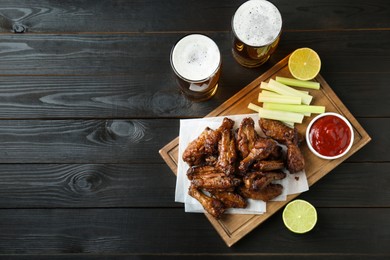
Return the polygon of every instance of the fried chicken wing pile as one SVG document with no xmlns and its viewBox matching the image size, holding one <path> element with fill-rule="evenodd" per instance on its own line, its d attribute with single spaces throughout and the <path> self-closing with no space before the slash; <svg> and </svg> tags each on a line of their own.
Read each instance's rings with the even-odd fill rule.
<svg viewBox="0 0 390 260">
<path fill-rule="evenodd" d="M 220 127 L 214 130 L 207 127 L 196 139 L 189 143 L 182 156 L 183 160 L 190 166 L 187 172 L 187 176 L 191 183 L 188 194 L 198 200 L 207 212 L 216 218 L 220 218 L 227 208 L 247 208 L 247 198 L 258 200 L 268 201 L 280 195 L 283 190 L 283 186 L 273 181 L 285 179 L 286 175 L 281 169 L 288 168 L 291 174 L 304 169 L 304 160 L 299 148 L 300 137 L 296 129 L 292 129 L 277 121 L 264 119 L 259 120 L 259 124 L 266 137 L 262 137 L 255 131 L 255 124 L 252 118 L 248 117 L 243 119 L 238 129 L 233 132 L 234 121 L 225 117 Z M 283 155 L 282 149 L 278 142 L 287 146 L 287 155 Z"/>
</svg>

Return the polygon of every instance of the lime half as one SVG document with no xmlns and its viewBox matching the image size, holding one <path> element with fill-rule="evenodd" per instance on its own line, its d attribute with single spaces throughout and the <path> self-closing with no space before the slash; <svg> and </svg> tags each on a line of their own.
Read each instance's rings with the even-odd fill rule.
<svg viewBox="0 0 390 260">
<path fill-rule="evenodd" d="M 295 233 L 302 234 L 307 232 L 313 229 L 316 224 L 317 220 L 317 214 L 316 210 L 313 205 L 308 202 L 303 200 L 298 199 L 288 203 L 284 210 L 282 215 L 283 221 L 286 227 L 291 231 Z"/>
</svg>

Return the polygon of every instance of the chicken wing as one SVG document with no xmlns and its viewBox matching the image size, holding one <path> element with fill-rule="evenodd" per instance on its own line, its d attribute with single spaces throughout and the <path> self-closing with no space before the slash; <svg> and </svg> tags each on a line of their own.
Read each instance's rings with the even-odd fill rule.
<svg viewBox="0 0 390 260">
<path fill-rule="evenodd" d="M 221 125 L 216 131 L 221 133 L 225 130 L 228 129 L 232 130 L 235 123 L 234 121 L 226 117 L 223 120 L 222 124 Z"/>
<path fill-rule="evenodd" d="M 219 175 L 223 174 L 224 176 L 224 173 L 220 171 L 213 166 L 207 165 L 197 165 L 199 166 L 194 166 L 190 167 L 187 171 L 187 176 L 189 180 L 191 180 L 195 178 L 199 178 L 206 175 L 213 174 L 217 173 Z"/>
<path fill-rule="evenodd" d="M 211 175 L 201 177 L 193 178 L 191 181 L 192 185 L 196 187 L 196 188 L 207 189 L 228 189 L 234 187 L 235 187 L 241 184 L 241 179 L 218 175 L 219 174 L 209 174 Z"/>
<path fill-rule="evenodd" d="M 211 145 L 212 140 L 217 139 L 217 135 L 214 130 L 211 129 L 207 127 L 198 137 L 189 144 L 183 153 L 182 158 L 185 162 L 187 162 L 190 166 L 197 165 L 201 164 L 206 155 L 214 153 L 214 149 L 212 149 L 213 145 Z M 206 144 L 206 139 L 208 142 L 207 147 Z M 216 140 L 215 145 L 217 144 L 218 140 Z"/>
<path fill-rule="evenodd" d="M 271 152 L 268 158 L 267 159 L 271 160 L 275 160 L 282 159 L 283 155 L 282 147 L 278 145 L 277 144 Z"/>
<path fill-rule="evenodd" d="M 259 123 L 260 126 L 265 135 L 272 138 L 281 143 L 285 144 L 290 143 L 294 143 L 298 144 L 299 138 L 296 128 L 291 128 L 282 123 L 282 122 L 275 120 L 260 118 Z"/>
<path fill-rule="evenodd" d="M 279 184 L 270 184 L 263 189 L 254 191 L 249 189 L 244 186 L 240 187 L 240 189 L 239 190 L 243 197 L 257 200 L 261 200 L 266 202 L 278 196 L 282 193 L 283 189 L 283 186 Z"/>
<path fill-rule="evenodd" d="M 238 130 L 237 135 L 237 147 L 239 151 L 241 158 L 243 158 L 247 157 L 254 146 L 256 139 L 257 141 L 258 135 L 256 131 L 255 132 L 254 122 L 252 118 L 248 117 L 243 119 Z"/>
<path fill-rule="evenodd" d="M 228 175 L 230 175 L 234 174 L 235 170 L 235 163 L 237 158 L 235 140 L 233 135 L 232 134 L 230 129 L 226 129 L 222 132 L 222 136 L 219 142 L 218 147 L 219 154 L 218 158 L 217 163 L 216 162 L 218 168 Z"/>
<path fill-rule="evenodd" d="M 272 171 L 276 170 L 283 169 L 285 165 L 284 161 L 280 160 L 262 160 L 255 162 L 252 167 L 253 170 L 260 171 L 264 171 L 264 172 L 268 171 Z"/>
<path fill-rule="evenodd" d="M 247 204 L 247 201 L 241 196 L 237 193 L 233 192 L 225 191 L 223 192 L 211 192 L 212 195 L 219 200 L 228 208 L 246 208 Z"/>
<path fill-rule="evenodd" d="M 267 187 L 272 181 L 284 179 L 287 175 L 283 172 L 279 171 L 275 172 L 252 172 L 243 178 L 244 184 L 247 189 L 252 190 L 261 190 Z"/>
<path fill-rule="evenodd" d="M 290 173 L 295 173 L 303 170 L 305 166 L 305 162 L 304 157 L 299 147 L 295 144 L 292 143 L 287 145 L 287 169 L 288 169 Z"/>
<path fill-rule="evenodd" d="M 260 138 L 258 139 L 257 139 L 254 146 L 251 150 L 247 157 L 240 161 L 239 168 L 239 170 L 242 174 L 245 173 L 252 164 L 254 162 L 257 160 L 262 160 L 268 157 L 275 148 L 277 145 L 275 141 L 269 138 Z"/>
<path fill-rule="evenodd" d="M 216 154 L 218 151 L 218 144 L 221 138 L 222 134 L 225 130 L 231 130 L 233 127 L 235 122 L 229 118 L 225 117 L 220 127 L 210 134 L 206 136 L 205 141 L 205 151 L 208 156 Z"/>
<path fill-rule="evenodd" d="M 196 187 L 192 185 L 189 188 L 189 190 L 188 194 L 199 201 L 205 210 L 214 217 L 218 219 L 223 214 L 226 209 L 224 204 L 219 200 L 214 198 L 212 198 L 206 195 L 201 191 L 196 188 Z"/>
<path fill-rule="evenodd" d="M 222 132 L 226 129 L 232 129 L 234 125 L 234 121 L 228 118 L 224 118 L 222 124 L 217 130 L 213 130 L 208 127 L 195 139 L 189 143 L 182 155 L 182 159 L 186 162 L 191 166 L 198 165 L 205 163 L 206 158 L 212 158 L 218 151 L 218 143 L 221 137 Z"/>
<path fill-rule="evenodd" d="M 295 173 L 303 170 L 305 165 L 305 161 L 301 151 L 298 146 L 302 138 L 295 128 L 291 128 L 278 121 L 266 119 L 260 118 L 259 123 L 264 133 L 268 136 L 286 145 L 287 145 L 287 167 L 290 173 Z"/>
</svg>

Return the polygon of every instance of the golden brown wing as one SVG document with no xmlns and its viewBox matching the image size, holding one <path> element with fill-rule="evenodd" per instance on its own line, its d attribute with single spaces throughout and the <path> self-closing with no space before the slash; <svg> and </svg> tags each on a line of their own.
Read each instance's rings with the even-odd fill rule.
<svg viewBox="0 0 390 260">
<path fill-rule="evenodd" d="M 230 129 L 227 129 L 222 132 L 222 136 L 219 142 L 218 148 L 219 154 L 218 159 L 216 164 L 218 168 L 228 175 L 230 175 L 234 174 L 235 170 L 235 163 L 237 158 L 235 140 L 233 135 L 232 134 Z"/>
<path fill-rule="evenodd" d="M 201 178 L 195 178 L 191 180 L 192 185 L 196 187 L 196 188 L 207 189 L 228 189 L 234 187 L 235 187 L 241 184 L 241 180 L 238 178 L 233 178 L 216 174 L 212 174 L 208 176 L 204 176 Z"/>
<path fill-rule="evenodd" d="M 185 162 L 187 162 L 190 166 L 197 165 L 201 164 L 206 155 L 213 152 L 210 145 L 207 148 L 207 153 L 206 150 L 205 144 L 207 137 L 210 141 L 210 136 L 216 137 L 215 133 L 215 131 L 207 127 L 197 138 L 190 142 L 183 153 L 182 158 Z"/>
<path fill-rule="evenodd" d="M 225 207 L 223 203 L 217 199 L 209 197 L 192 185 L 189 187 L 189 191 L 188 194 L 199 201 L 205 210 L 215 218 L 219 218 L 224 212 L 226 208 Z"/>
<path fill-rule="evenodd" d="M 223 192 L 212 192 L 212 195 L 219 200 L 228 208 L 246 208 L 247 204 L 247 201 L 241 196 L 237 193 L 233 192 L 225 191 Z"/>
<path fill-rule="evenodd" d="M 276 140 L 277 141 L 284 144 L 291 142 L 293 142 L 297 143 L 298 141 L 298 133 L 296 129 L 297 128 L 291 128 L 282 123 L 282 122 L 275 120 L 261 118 L 259 121 L 260 128 L 261 128 L 265 135 Z"/>
<path fill-rule="evenodd" d="M 265 189 L 272 181 L 284 179 L 287 175 L 283 172 L 279 171 L 275 171 L 271 172 L 252 172 L 245 176 L 243 179 L 244 184 L 247 189 L 256 191 L 259 190 Z"/>
<path fill-rule="evenodd" d="M 248 169 L 255 161 L 260 160 L 266 159 L 271 153 L 275 148 L 277 145 L 275 141 L 269 138 L 260 138 L 258 139 L 257 139 L 254 146 L 247 157 L 240 161 L 239 167 L 238 167 L 240 172 L 243 173 L 247 172 Z"/>
<path fill-rule="evenodd" d="M 223 131 L 232 129 L 234 125 L 234 121 L 228 118 L 224 118 L 222 123 L 220 127 L 216 130 L 212 131 L 207 135 L 206 136 L 204 141 L 205 143 L 205 152 L 209 155 L 214 154 L 218 152 L 218 143 L 221 138 Z"/>
<path fill-rule="evenodd" d="M 243 119 L 237 132 L 237 147 L 239 151 L 241 158 L 244 158 L 248 156 L 256 141 L 258 137 L 258 135 L 256 131 L 255 132 L 254 122 L 252 118 L 248 117 Z"/>
<path fill-rule="evenodd" d="M 219 170 L 214 167 L 215 166 L 205 165 L 197 165 L 199 166 L 194 166 L 190 167 L 187 171 L 187 176 L 189 180 L 192 180 L 194 178 L 200 177 L 214 173 L 220 174 L 224 174 Z"/>
<path fill-rule="evenodd" d="M 244 197 L 249 198 L 256 200 L 268 201 L 278 196 L 282 193 L 283 189 L 283 186 L 279 184 L 269 184 L 269 185 L 264 188 L 265 189 L 254 191 L 255 190 L 250 190 L 244 186 L 240 187 L 239 191 Z"/>
<path fill-rule="evenodd" d="M 215 155 L 218 151 L 218 143 L 221 138 L 222 132 L 226 129 L 232 129 L 234 125 L 234 121 L 228 118 L 224 118 L 222 124 L 216 131 L 208 127 L 195 139 L 189 143 L 182 155 L 182 159 L 186 162 L 191 166 L 205 164 L 213 164 L 215 161 Z"/>
<path fill-rule="evenodd" d="M 290 173 L 295 173 L 303 170 L 305 166 L 305 162 L 304 157 L 299 147 L 295 144 L 288 144 L 287 147 L 287 167 Z"/>
<path fill-rule="evenodd" d="M 252 167 L 253 170 L 260 171 L 264 171 L 264 172 L 268 171 L 272 171 L 282 169 L 284 168 L 285 164 L 283 160 L 261 160 L 256 162 L 255 162 Z"/>
</svg>

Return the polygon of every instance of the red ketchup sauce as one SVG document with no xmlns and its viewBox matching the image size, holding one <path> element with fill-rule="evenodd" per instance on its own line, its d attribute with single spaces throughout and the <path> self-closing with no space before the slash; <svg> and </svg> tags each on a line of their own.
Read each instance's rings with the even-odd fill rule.
<svg viewBox="0 0 390 260">
<path fill-rule="evenodd" d="M 347 124 L 343 120 L 338 117 L 332 115 L 328 115 L 320 118 L 315 122 L 313 124 L 310 130 L 309 135 L 310 141 L 314 149 L 319 153 L 325 156 L 335 156 L 340 154 L 344 152 L 348 147 L 351 141 L 351 132 Z"/>
</svg>

